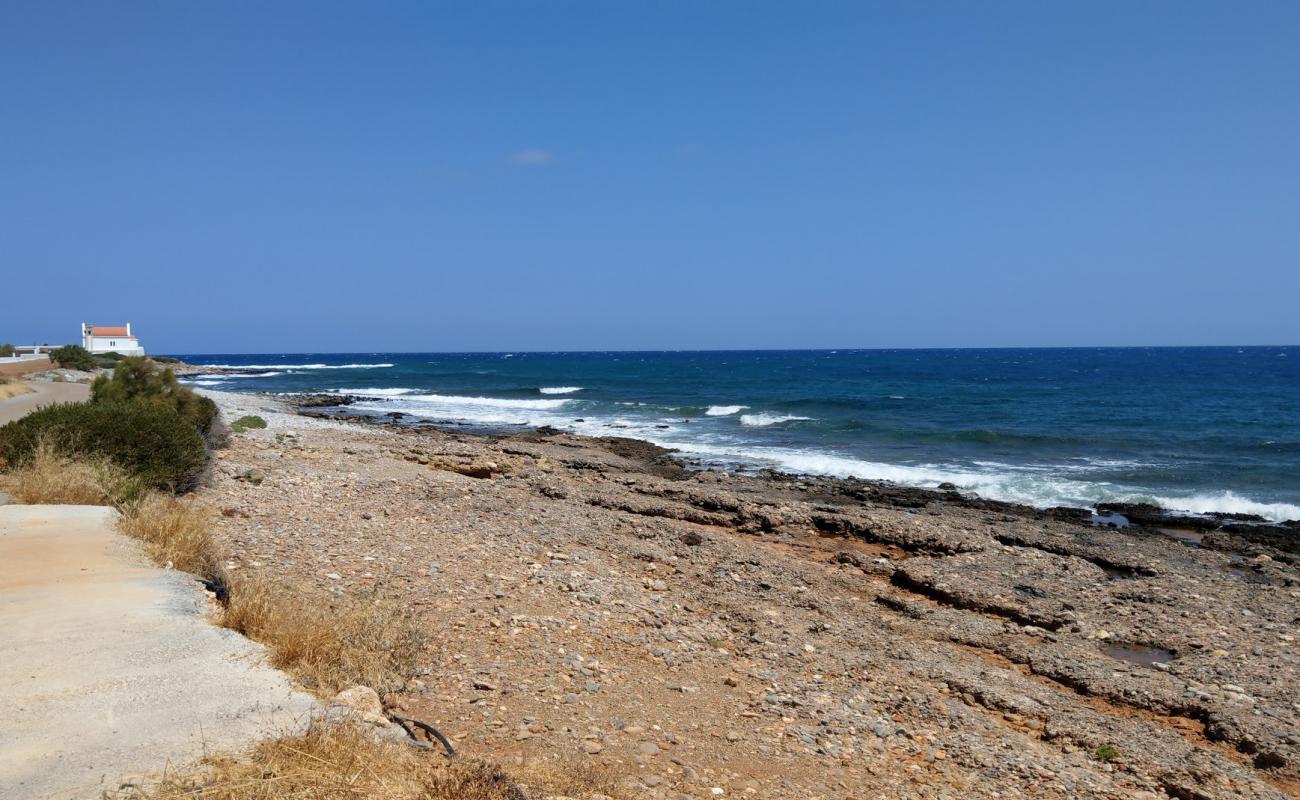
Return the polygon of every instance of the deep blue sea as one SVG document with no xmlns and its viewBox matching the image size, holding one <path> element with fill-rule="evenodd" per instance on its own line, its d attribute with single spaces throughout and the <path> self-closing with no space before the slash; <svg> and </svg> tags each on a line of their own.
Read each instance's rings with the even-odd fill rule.
<svg viewBox="0 0 1300 800">
<path fill-rule="evenodd" d="M 986 497 L 1038 505 L 1090 506 L 1101 501 L 1149 501 L 1177 510 L 1255 513 L 1276 520 L 1300 518 L 1300 347 L 1224 347 L 1220 348 L 1131 348 L 674 352 L 181 355 L 191 363 L 256 368 L 254 376 L 197 376 L 193 384 L 230 391 L 351 393 L 371 397 L 354 407 L 380 414 L 397 411 L 441 422 L 493 427 L 549 425 L 585 434 L 629 436 L 656 442 L 716 466 L 770 466 L 786 471 L 881 479 L 922 486 L 949 482 Z"/>
</svg>

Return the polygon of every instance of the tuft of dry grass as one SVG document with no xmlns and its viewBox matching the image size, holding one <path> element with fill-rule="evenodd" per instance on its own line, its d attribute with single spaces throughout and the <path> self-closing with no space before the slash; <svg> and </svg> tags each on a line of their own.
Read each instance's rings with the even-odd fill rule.
<svg viewBox="0 0 1300 800">
<path fill-rule="evenodd" d="M 229 598 L 221 624 L 269 646 L 272 665 L 287 670 L 302 683 L 326 696 L 357 683 L 370 686 L 382 694 L 397 688 L 413 673 L 429 641 L 423 630 L 396 605 L 375 597 L 313 598 L 261 576 L 239 577 L 231 581 Z"/>
<path fill-rule="evenodd" d="M 508 778 L 494 766 L 474 760 L 452 759 L 378 739 L 352 726 L 315 723 L 302 735 L 263 741 L 244 758 L 215 758 L 193 772 L 168 776 L 159 783 L 116 793 L 115 797 L 145 800 L 181 800 L 188 797 L 209 800 L 285 800 L 304 798 L 319 800 L 517 800 L 516 786 L 528 797 L 564 796 L 589 800 L 620 795 L 607 779 L 586 769 L 561 767 L 551 764 L 519 767 Z"/>
<path fill-rule="evenodd" d="M 4 400 L 24 394 L 29 393 L 33 391 L 30 387 L 21 382 L 0 378 L 0 400 Z"/>
<path fill-rule="evenodd" d="M 40 442 L 31 458 L 25 465 L 10 470 L 6 480 L 8 491 L 18 503 L 33 504 L 111 505 L 138 492 L 138 484 L 123 470 L 105 459 L 90 460 L 69 458 L 47 442 Z"/>
<path fill-rule="evenodd" d="M 188 497 L 180 497 L 160 492 L 151 492 L 122 507 L 122 517 L 118 524 L 121 531 L 142 541 L 151 555 L 156 561 L 193 574 L 214 584 L 224 585 L 224 553 L 211 534 L 211 523 L 216 513 L 210 506 Z"/>
<path fill-rule="evenodd" d="M 256 575 L 228 576 L 225 567 L 226 555 L 211 533 L 215 509 L 193 498 L 154 492 L 123 506 L 119 529 L 143 542 L 154 560 L 199 576 L 214 589 L 225 606 L 219 623 L 267 646 L 271 664 L 289 672 L 304 685 L 326 697 L 355 684 L 369 685 L 382 693 L 398 688 L 415 670 L 428 642 L 425 633 L 395 605 L 373 597 L 315 598 L 300 589 Z"/>
</svg>

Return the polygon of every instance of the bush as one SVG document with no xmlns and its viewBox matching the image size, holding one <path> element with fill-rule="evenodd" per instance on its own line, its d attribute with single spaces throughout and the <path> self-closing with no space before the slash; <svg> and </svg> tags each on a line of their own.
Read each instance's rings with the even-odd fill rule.
<svg viewBox="0 0 1300 800">
<path fill-rule="evenodd" d="M 159 356 L 150 356 L 150 359 L 158 363 L 169 364 L 177 364 L 181 363 L 180 359 L 171 357 Z"/>
<path fill-rule="evenodd" d="M 214 402 L 179 384 L 173 372 L 168 368 L 160 369 L 146 357 L 123 357 L 110 375 L 99 375 L 91 385 L 91 403 L 135 401 L 144 401 L 171 408 L 193 424 L 209 446 L 218 445 L 225 432 L 217 424 L 219 410 Z"/>
<path fill-rule="evenodd" d="M 15 347 L 11 344 L 6 343 L 4 344 L 0 344 L 0 357 L 10 357 L 15 355 L 16 351 Z"/>
<path fill-rule="evenodd" d="M 61 368 L 89 371 L 96 369 L 96 362 L 93 356 L 84 348 L 78 345 L 68 345 L 56 349 L 50 352 L 50 359 Z"/>
<path fill-rule="evenodd" d="M 1113 761 L 1119 757 L 1119 752 L 1113 745 L 1103 745 L 1095 750 L 1092 754 L 1096 759 L 1104 761 Z"/>
<path fill-rule="evenodd" d="M 43 408 L 0 428 L 0 460 L 11 469 L 25 467 L 34 459 L 39 448 L 44 445 L 65 456 L 89 459 L 107 459 L 125 470 L 145 487 L 168 488 L 178 492 L 188 491 L 196 487 L 202 478 L 208 462 L 208 452 L 201 436 L 192 424 L 173 409 L 157 403 L 135 400 L 64 404 Z"/>
<path fill-rule="evenodd" d="M 267 423 L 264 418 L 254 415 L 246 415 L 236 420 L 230 424 L 230 431 L 237 433 L 241 433 L 251 429 L 263 429 L 267 428 Z"/>
</svg>

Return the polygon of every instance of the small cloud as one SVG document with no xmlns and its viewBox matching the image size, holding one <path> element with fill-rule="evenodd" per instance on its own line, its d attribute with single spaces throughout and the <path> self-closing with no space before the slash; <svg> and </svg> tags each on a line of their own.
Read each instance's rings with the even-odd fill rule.
<svg viewBox="0 0 1300 800">
<path fill-rule="evenodd" d="M 525 166 L 540 166 L 548 164 L 554 160 L 554 154 L 548 151 L 539 149 L 527 149 L 512 154 L 511 158 L 511 162 L 516 165 Z"/>
</svg>

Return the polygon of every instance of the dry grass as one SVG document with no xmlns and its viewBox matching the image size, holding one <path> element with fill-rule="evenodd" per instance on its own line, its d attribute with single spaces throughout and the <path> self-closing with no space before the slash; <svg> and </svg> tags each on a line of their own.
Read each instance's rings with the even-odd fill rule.
<svg viewBox="0 0 1300 800">
<path fill-rule="evenodd" d="M 4 400 L 24 394 L 34 391 L 25 384 L 20 382 L 0 378 L 0 400 Z"/>
<path fill-rule="evenodd" d="M 133 789 L 115 796 L 153 800 L 180 800 L 187 797 L 209 800 L 286 800 L 302 798 L 317 800 L 513 800 L 512 786 L 516 784 L 529 798 L 560 796 L 589 799 L 600 796 L 619 797 L 618 792 L 601 776 L 587 770 L 552 766 L 520 767 L 506 780 L 496 768 L 478 761 L 452 759 L 379 740 L 350 726 L 315 724 L 304 735 L 261 742 L 247 757 L 238 759 L 210 759 L 208 765 L 188 774 L 170 776 L 157 785 Z"/>
<path fill-rule="evenodd" d="M 232 581 L 222 624 L 268 646 L 273 665 L 288 671 L 306 685 L 325 696 L 352 685 L 365 684 L 382 693 L 398 688 L 404 679 L 412 674 L 425 650 L 427 638 L 422 629 L 397 606 L 374 597 L 322 599 L 305 595 L 262 577 L 240 577 Z"/>
<path fill-rule="evenodd" d="M 125 472 L 107 460 L 71 459 L 48 443 L 42 442 L 37 447 L 32 459 L 23 466 L 10 470 L 5 481 L 7 490 L 18 503 L 33 504 L 112 505 L 138 492 L 138 484 Z"/>
<path fill-rule="evenodd" d="M 160 492 L 152 492 L 139 499 L 123 506 L 119 529 L 144 543 L 151 556 L 160 563 L 191 573 L 214 583 L 224 583 L 224 554 L 211 534 L 211 523 L 215 515 L 214 509 L 189 497 L 180 497 Z"/>
<path fill-rule="evenodd" d="M 382 693 L 398 688 L 415 670 L 427 641 L 420 628 L 400 612 L 400 607 L 371 598 L 321 598 L 309 596 L 299 589 L 255 575 L 228 576 L 225 567 L 226 555 L 211 533 L 215 512 L 210 506 L 195 499 L 154 492 L 124 506 L 119 528 L 125 533 L 142 541 L 154 559 L 200 577 L 216 590 L 225 607 L 219 623 L 267 646 L 272 665 L 290 672 L 300 683 L 326 697 L 357 683 L 370 686 Z"/>
</svg>

